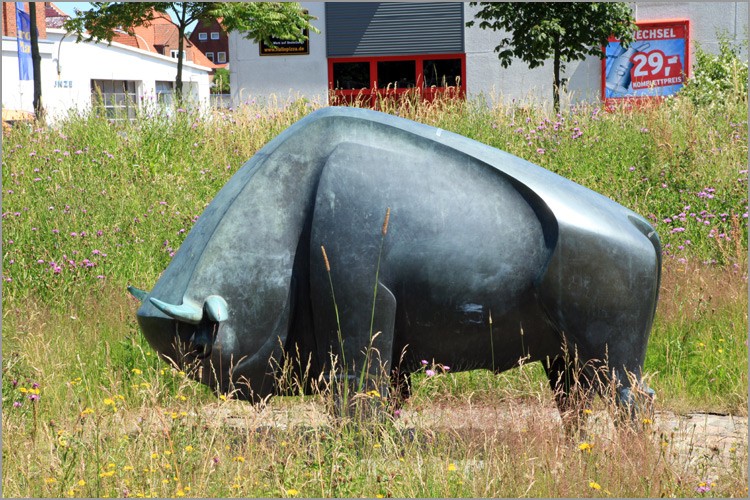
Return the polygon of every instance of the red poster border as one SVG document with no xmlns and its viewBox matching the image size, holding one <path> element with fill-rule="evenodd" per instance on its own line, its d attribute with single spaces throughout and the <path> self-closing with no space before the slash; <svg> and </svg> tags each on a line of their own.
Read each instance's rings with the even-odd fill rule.
<svg viewBox="0 0 750 500">
<path fill-rule="evenodd" d="M 690 42 L 691 38 L 690 25 L 690 20 L 686 18 L 678 18 L 674 19 L 667 19 L 643 21 L 638 21 L 635 23 L 640 30 L 645 29 L 651 29 L 663 27 L 672 27 L 676 25 L 682 25 L 684 30 L 685 48 L 685 74 L 688 79 L 692 71 L 690 52 L 691 47 Z M 601 98 L 605 105 L 612 104 L 618 102 L 629 102 L 658 99 L 663 99 L 665 96 L 633 96 L 614 98 L 606 98 L 606 57 L 602 57 L 601 61 L 600 84 Z M 619 39 L 611 35 L 608 42 L 617 42 Z M 604 45 L 601 50 L 606 54 L 606 48 Z"/>
</svg>

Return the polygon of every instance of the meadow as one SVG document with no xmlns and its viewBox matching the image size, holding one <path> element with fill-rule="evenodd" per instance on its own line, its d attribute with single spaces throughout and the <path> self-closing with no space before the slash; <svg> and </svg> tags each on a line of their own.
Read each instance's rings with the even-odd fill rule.
<svg viewBox="0 0 750 500">
<path fill-rule="evenodd" d="M 139 334 L 135 318 L 138 302 L 126 293 L 127 284 L 150 290 L 211 198 L 260 147 L 319 105 L 300 100 L 276 108 L 246 102 L 236 109 L 202 113 L 177 108 L 174 113 L 145 112 L 132 122 L 75 114 L 50 126 L 16 127 L 3 135 L 2 174 L 2 422 L 3 494 L 22 497 L 183 497 L 243 497 L 684 496 L 747 496 L 747 442 L 739 443 L 713 464 L 692 455 L 677 461 L 670 436 L 653 428 L 637 434 L 622 428 L 607 438 L 595 433 L 573 439 L 538 415 L 555 405 L 540 365 L 525 365 L 497 376 L 485 372 L 417 374 L 412 398 L 394 418 L 359 423 L 326 417 L 330 394 L 301 395 L 293 388 L 257 407 L 214 394 L 159 358 Z M 647 217 L 661 236 L 664 254 L 660 301 L 644 368 L 649 384 L 658 392 L 657 410 L 718 412 L 747 417 L 748 379 L 747 307 L 748 109 L 744 93 L 709 106 L 678 98 L 635 108 L 604 109 L 594 105 L 578 105 L 557 115 L 532 104 L 453 101 L 382 103 L 382 110 L 458 133 L 522 157 L 603 194 Z M 517 417 L 515 424 L 485 432 L 434 428 L 423 418 L 439 409 L 448 413 L 469 405 L 480 418 L 493 418 L 491 408 L 504 408 Z M 594 410 L 607 412 L 606 402 L 598 401 Z"/>
</svg>

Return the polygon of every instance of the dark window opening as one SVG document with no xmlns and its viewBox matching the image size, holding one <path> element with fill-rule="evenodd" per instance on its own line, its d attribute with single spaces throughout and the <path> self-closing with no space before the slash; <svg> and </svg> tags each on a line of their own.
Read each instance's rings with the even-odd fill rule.
<svg viewBox="0 0 750 500">
<path fill-rule="evenodd" d="M 434 60 L 424 60 L 423 65 L 424 85 L 427 87 L 439 87 L 460 86 L 461 72 L 461 59 L 436 59 Z"/>
<path fill-rule="evenodd" d="M 352 62 L 350 63 L 333 63 L 333 84 L 335 89 L 344 90 L 368 89 L 370 86 L 370 66 L 369 62 Z"/>
<path fill-rule="evenodd" d="M 377 62 L 378 88 L 393 88 L 404 89 L 416 87 L 416 61 L 412 60 L 404 61 L 381 61 Z"/>
</svg>

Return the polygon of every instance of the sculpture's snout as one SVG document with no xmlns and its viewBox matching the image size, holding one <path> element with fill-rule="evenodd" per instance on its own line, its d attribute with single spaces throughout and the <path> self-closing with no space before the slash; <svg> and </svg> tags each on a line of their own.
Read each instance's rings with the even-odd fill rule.
<svg viewBox="0 0 750 500">
<path fill-rule="evenodd" d="M 143 302 L 137 314 L 139 324 L 144 335 L 151 345 L 162 355 L 180 363 L 184 360 L 205 360 L 211 356 L 220 325 L 229 318 L 229 310 L 226 301 L 218 295 L 207 296 L 202 307 L 186 299 L 179 305 L 170 304 L 160 300 L 143 291 L 129 287 L 130 292 Z"/>
</svg>

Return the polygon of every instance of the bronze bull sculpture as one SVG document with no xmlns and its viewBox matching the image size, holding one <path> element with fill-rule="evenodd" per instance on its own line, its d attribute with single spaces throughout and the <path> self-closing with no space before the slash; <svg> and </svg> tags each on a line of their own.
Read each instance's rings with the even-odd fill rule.
<svg viewBox="0 0 750 500">
<path fill-rule="evenodd" d="M 633 381 L 639 382 L 659 289 L 661 250 L 658 235 L 645 219 L 609 199 L 520 158 L 447 131 L 369 110 L 330 107 L 314 112 L 279 135 L 249 160 L 211 201 L 150 293 L 130 287 L 142 303 L 136 315 L 142 332 L 157 352 L 177 363 L 192 363 L 205 367 L 193 376 L 220 391 L 236 390 L 245 398 L 263 397 L 275 391 L 275 372 L 269 361 L 297 351 L 312 364 L 314 374 L 325 370 L 333 356 L 350 379 L 396 369 L 403 375 L 419 369 L 421 359 L 433 359 L 459 370 L 486 368 L 499 372 L 517 365 L 520 358 L 543 362 L 561 409 L 566 411 L 575 361 L 564 352 L 575 353 L 580 363 L 598 367 L 607 361 L 607 381 L 616 383 L 619 400 L 628 406 L 634 399 Z M 368 363 L 367 355 L 376 351 L 379 363 Z"/>
</svg>

